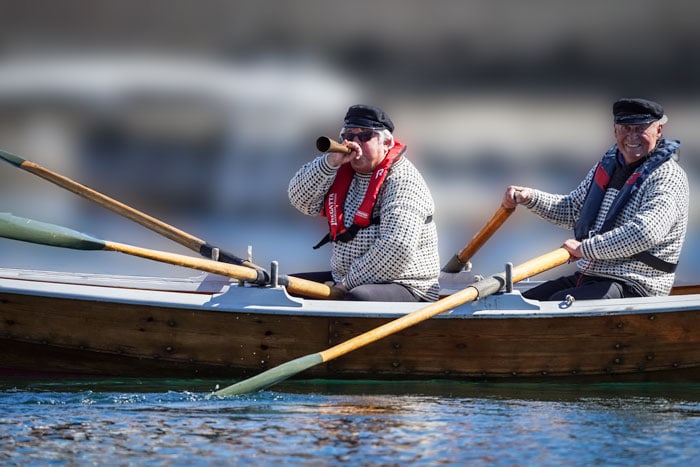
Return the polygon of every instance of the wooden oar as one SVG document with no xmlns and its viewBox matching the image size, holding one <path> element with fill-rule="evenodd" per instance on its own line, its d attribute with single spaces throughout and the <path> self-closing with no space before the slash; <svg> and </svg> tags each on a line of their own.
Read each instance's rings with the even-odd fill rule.
<svg viewBox="0 0 700 467">
<path fill-rule="evenodd" d="M 195 269 L 261 285 L 267 285 L 270 281 L 269 275 L 264 270 L 254 269 L 248 267 L 154 250 L 103 240 L 63 227 L 14 216 L 8 213 L 0 213 L 0 237 L 2 237 L 44 245 L 81 250 L 97 250 L 114 251 L 179 266 Z M 338 289 L 316 282 L 290 276 L 280 275 L 278 283 L 287 287 L 289 291 L 309 298 L 326 299 L 336 299 L 341 298 L 343 293 Z"/>
<path fill-rule="evenodd" d="M 204 257 L 212 259 L 213 250 L 218 249 L 218 261 L 250 267 L 256 269 L 264 269 L 251 262 L 219 248 L 133 208 L 72 180 L 49 170 L 37 164 L 0 149 L 0 157 L 11 164 L 40 177 L 100 205 L 180 244 L 198 253 Z"/>
<path fill-rule="evenodd" d="M 442 271 L 450 273 L 459 273 L 472 257 L 495 232 L 508 218 L 514 210 L 514 208 L 506 208 L 501 205 L 497 211 L 487 223 L 457 255 L 456 253 L 442 269 Z"/>
<path fill-rule="evenodd" d="M 505 272 L 470 285 L 462 290 L 417 310 L 321 352 L 307 355 L 285 363 L 252 377 L 217 391 L 211 395 L 219 397 L 251 393 L 271 386 L 313 366 L 329 361 L 428 319 L 432 317 L 478 298 L 482 298 L 497 292 L 506 284 Z M 570 259 L 569 253 L 563 248 L 558 249 L 517 266 L 512 271 L 512 282 L 517 282 L 565 263 Z"/>
</svg>

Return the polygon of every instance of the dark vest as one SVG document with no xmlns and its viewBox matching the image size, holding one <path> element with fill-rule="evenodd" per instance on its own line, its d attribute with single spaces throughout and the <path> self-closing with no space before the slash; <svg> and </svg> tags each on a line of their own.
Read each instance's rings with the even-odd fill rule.
<svg viewBox="0 0 700 467">
<path fill-rule="evenodd" d="M 618 155 L 617 146 L 613 146 L 603 157 L 596 168 L 593 179 L 583 204 L 579 218 L 574 227 L 575 238 L 580 241 L 593 235 L 603 233 L 612 229 L 616 218 L 630 198 L 653 171 L 670 159 L 680 146 L 679 141 L 661 139 L 654 150 L 639 165 L 635 164 L 630 167 L 620 166 L 617 161 Z M 602 227 L 597 231 L 592 230 L 602 201 L 608 187 L 618 185 L 614 183 L 621 175 L 626 177 L 619 191 L 606 215 Z M 674 272 L 677 265 L 662 260 L 645 251 L 632 256 L 636 259 L 652 267 L 668 273 Z M 631 173 L 628 177 L 624 170 L 631 171 Z"/>
</svg>

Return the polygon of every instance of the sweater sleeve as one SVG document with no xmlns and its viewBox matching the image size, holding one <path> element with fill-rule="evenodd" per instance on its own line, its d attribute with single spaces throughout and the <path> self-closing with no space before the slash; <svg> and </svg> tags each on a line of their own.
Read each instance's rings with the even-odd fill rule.
<svg viewBox="0 0 700 467">
<path fill-rule="evenodd" d="M 570 230 L 573 229 L 580 215 L 580 212 L 595 171 L 595 167 L 593 167 L 581 183 L 571 192 L 567 195 L 553 194 L 534 189 L 532 191 L 532 197 L 526 207 L 540 217 L 556 225 Z"/>
<path fill-rule="evenodd" d="M 290 181 L 288 189 L 288 196 L 291 203 L 297 210 L 307 215 L 315 216 L 320 214 L 323 204 L 325 196 L 332 184 L 337 173 L 337 168 L 331 167 L 328 163 L 324 154 L 309 162 L 300 168 Z"/>
</svg>

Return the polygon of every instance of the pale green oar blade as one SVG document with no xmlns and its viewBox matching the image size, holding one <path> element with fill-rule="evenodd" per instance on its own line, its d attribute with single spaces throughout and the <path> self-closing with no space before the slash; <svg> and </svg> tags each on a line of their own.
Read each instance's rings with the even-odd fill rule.
<svg viewBox="0 0 700 467">
<path fill-rule="evenodd" d="M 233 395 L 242 395 L 258 391 L 264 389 L 289 378 L 289 377 L 324 362 L 321 353 L 315 353 L 292 360 L 270 369 L 253 377 L 239 382 L 217 391 L 211 395 L 221 397 Z"/>
<path fill-rule="evenodd" d="M 38 244 L 82 250 L 102 250 L 106 247 L 104 241 L 95 238 L 85 234 L 63 227 L 19 217 L 17 217 L 9 213 L 0 213 L 0 237 L 3 237 Z"/>
</svg>

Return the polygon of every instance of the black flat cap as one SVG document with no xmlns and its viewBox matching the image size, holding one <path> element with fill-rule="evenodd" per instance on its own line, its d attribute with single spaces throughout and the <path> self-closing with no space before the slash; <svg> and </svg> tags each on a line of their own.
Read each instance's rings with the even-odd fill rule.
<svg viewBox="0 0 700 467">
<path fill-rule="evenodd" d="M 664 108 L 659 104 L 649 100 L 637 98 L 625 98 L 617 100 L 613 105 L 614 124 L 633 125 L 645 124 L 660 120 L 664 117 Z"/>
<path fill-rule="evenodd" d="M 394 124 L 387 114 L 381 109 L 375 106 L 365 105 L 353 105 L 348 109 L 344 121 L 344 127 L 357 128 L 387 129 L 392 133 L 394 130 Z"/>
</svg>

